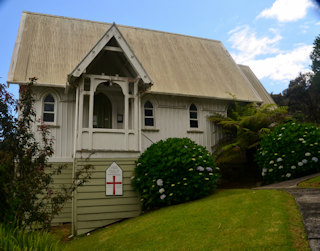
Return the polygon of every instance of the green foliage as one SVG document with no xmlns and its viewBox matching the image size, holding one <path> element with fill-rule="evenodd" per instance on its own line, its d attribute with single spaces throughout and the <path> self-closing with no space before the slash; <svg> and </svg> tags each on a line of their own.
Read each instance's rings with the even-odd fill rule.
<svg viewBox="0 0 320 251">
<path fill-rule="evenodd" d="M 315 40 L 313 44 L 313 50 L 311 54 L 310 53 L 310 58 L 312 61 L 312 63 L 311 68 L 314 74 L 311 81 L 313 85 L 317 87 L 318 91 L 320 91 L 320 35 L 318 35 Z"/>
<path fill-rule="evenodd" d="M 90 177 L 90 167 L 86 166 L 75 175 L 76 177 L 70 186 L 59 189 L 54 188 L 54 184 L 53 175 L 58 175 L 65 166 L 55 167 L 48 164 L 48 159 L 53 153 L 53 140 L 50 136 L 49 128 L 44 123 L 37 127 L 40 138 L 38 143 L 33 129 L 37 126 L 36 121 L 36 115 L 33 107 L 34 101 L 32 94 L 32 88 L 36 79 L 32 77 L 30 84 L 20 87 L 20 99 L 17 103 L 6 90 L 5 86 L 0 84 L 0 199 L 0 222 L 6 222 L 18 225 L 31 227 L 38 224 L 45 228 L 48 228 L 54 216 L 60 212 L 65 202 L 71 199 L 72 191 L 80 184 Z M 19 117 L 17 118 L 12 114 L 19 109 Z M 79 178 L 82 182 L 78 182 Z"/>
<path fill-rule="evenodd" d="M 246 104 L 242 105 L 235 100 L 234 103 L 230 108 L 228 112 L 228 117 L 223 116 L 220 114 L 214 114 L 208 119 L 211 121 L 224 131 L 224 136 L 215 147 L 214 155 L 216 158 L 218 164 L 232 161 L 238 158 L 241 154 L 251 150 L 255 150 L 259 143 L 262 137 L 270 132 L 274 126 L 288 119 L 286 107 L 278 107 L 272 104 L 264 105 L 260 107 L 253 103 Z"/>
<path fill-rule="evenodd" d="M 15 227 L 16 228 L 4 224 L 0 224 L 0 250 L 28 250 L 41 251 L 45 250 L 50 251 L 56 251 L 61 250 L 60 242 L 54 239 L 52 235 L 43 231 L 31 232 Z"/>
<path fill-rule="evenodd" d="M 136 164 L 135 173 L 132 183 L 136 190 L 140 192 L 143 208 L 150 209 L 184 202 L 200 198 L 206 196 L 216 187 L 219 176 L 218 170 L 212 157 L 205 147 L 198 145 L 187 138 L 170 138 L 165 141 L 160 141 L 150 146 L 139 158 Z"/>
<path fill-rule="evenodd" d="M 320 123 L 320 103 L 318 102 L 320 98 L 320 35 L 316 37 L 316 38 L 313 44 L 313 50 L 310 55 L 310 59 L 312 60 L 311 69 L 314 72 L 304 73 L 305 74 L 300 73 L 298 77 L 290 81 L 289 87 L 279 94 L 272 95 L 273 98 L 278 105 L 284 105 L 289 107 L 288 111 L 293 117 L 302 122 Z"/>
<path fill-rule="evenodd" d="M 288 111 L 293 117 L 299 121 L 304 122 L 320 123 L 320 106 L 318 102 L 320 95 L 320 90 L 311 82 L 313 74 L 309 73 L 300 74 L 300 73 L 298 77 L 290 81 L 289 87 L 282 92 L 282 94 L 273 95 L 274 100 L 279 105 L 284 105 L 288 106 Z"/>
<path fill-rule="evenodd" d="M 320 171 L 320 129 L 316 126 L 312 124 L 299 124 L 295 122 L 291 122 L 283 125 L 280 125 L 270 134 L 263 138 L 260 145 L 260 148 L 255 157 L 256 160 L 261 170 L 265 183 L 271 183 L 299 177 Z"/>
</svg>

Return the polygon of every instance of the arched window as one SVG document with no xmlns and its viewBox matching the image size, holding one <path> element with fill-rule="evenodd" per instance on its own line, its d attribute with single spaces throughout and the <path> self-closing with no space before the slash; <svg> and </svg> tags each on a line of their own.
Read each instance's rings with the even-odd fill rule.
<svg viewBox="0 0 320 251">
<path fill-rule="evenodd" d="M 146 101 L 146 103 L 144 105 L 144 125 L 147 126 L 154 126 L 154 112 L 152 103 L 150 101 Z"/>
<path fill-rule="evenodd" d="M 43 121 L 49 123 L 54 123 L 55 121 L 55 101 L 54 97 L 50 94 L 49 94 L 44 98 L 43 103 Z"/>
<path fill-rule="evenodd" d="M 108 97 L 101 93 L 99 93 L 94 95 L 94 102 L 93 121 L 93 127 L 96 128 L 112 128 L 112 105 Z"/>
<path fill-rule="evenodd" d="M 193 104 L 191 104 L 189 110 L 190 126 L 190 128 L 198 128 L 198 118 L 197 107 Z"/>
</svg>

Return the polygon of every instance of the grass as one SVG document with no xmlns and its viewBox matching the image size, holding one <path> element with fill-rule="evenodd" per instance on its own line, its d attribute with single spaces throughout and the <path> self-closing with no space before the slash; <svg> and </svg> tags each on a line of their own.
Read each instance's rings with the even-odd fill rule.
<svg viewBox="0 0 320 251">
<path fill-rule="evenodd" d="M 301 188 L 313 188 L 320 189 L 320 176 L 318 176 L 302 182 L 298 184 L 298 187 Z"/>
<path fill-rule="evenodd" d="M 79 237 L 65 244 L 65 250 L 161 250 L 238 250 L 308 250 L 308 245 L 301 217 L 294 199 L 286 192 L 271 190 L 230 189 L 226 190 L 219 190 L 215 194 L 200 200 L 165 208 L 113 225 L 101 230 L 93 232 L 90 236 Z"/>
</svg>

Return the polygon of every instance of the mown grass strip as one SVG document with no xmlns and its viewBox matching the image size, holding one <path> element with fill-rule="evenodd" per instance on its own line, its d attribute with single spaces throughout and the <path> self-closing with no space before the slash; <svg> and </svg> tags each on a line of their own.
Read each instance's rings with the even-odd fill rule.
<svg viewBox="0 0 320 251">
<path fill-rule="evenodd" d="M 318 176 L 302 182 L 298 184 L 298 187 L 301 188 L 313 188 L 320 189 L 320 176 Z"/>
<path fill-rule="evenodd" d="M 292 196 L 285 192 L 272 190 L 229 189 L 231 190 L 219 190 L 215 194 L 200 200 L 161 209 L 111 226 L 96 232 L 88 236 L 78 238 L 66 244 L 65 250 L 157 250 L 161 249 L 170 250 L 295 250 L 308 250 L 308 245 L 300 213 Z"/>
</svg>

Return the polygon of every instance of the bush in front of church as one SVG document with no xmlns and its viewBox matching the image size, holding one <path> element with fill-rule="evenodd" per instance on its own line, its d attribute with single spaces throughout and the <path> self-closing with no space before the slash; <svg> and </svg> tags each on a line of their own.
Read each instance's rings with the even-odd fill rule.
<svg viewBox="0 0 320 251">
<path fill-rule="evenodd" d="M 175 204 L 177 204 L 204 197 L 210 193 L 216 188 L 218 180 L 220 176 L 218 166 L 217 168 L 212 156 L 205 147 L 197 144 L 188 138 L 170 138 L 164 141 L 162 140 L 153 144 L 141 155 L 136 163 L 135 175 L 132 179 L 132 184 L 136 190 L 140 193 L 143 208 L 147 210 Z"/>
</svg>

